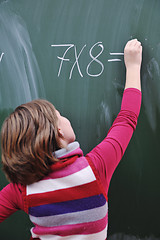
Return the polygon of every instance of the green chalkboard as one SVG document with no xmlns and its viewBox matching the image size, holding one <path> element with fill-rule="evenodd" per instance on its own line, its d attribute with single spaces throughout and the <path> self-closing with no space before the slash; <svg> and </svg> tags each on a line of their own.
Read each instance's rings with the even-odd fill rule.
<svg viewBox="0 0 160 240">
<path fill-rule="evenodd" d="M 113 176 L 109 192 L 109 237 L 115 234 L 130 235 L 145 237 L 153 236 L 160 238 L 159 218 L 160 214 L 160 163 L 159 159 L 160 129 L 160 20 L 160 0 L 33 0 L 0 0 L 0 125 L 8 114 L 18 105 L 36 98 L 45 98 L 52 102 L 61 113 L 70 119 L 81 147 L 85 154 L 104 138 L 120 108 L 125 79 L 125 68 L 123 60 L 123 49 L 128 40 L 137 37 L 142 43 L 143 47 L 142 82 L 143 99 L 141 112 L 136 131 L 129 145 L 122 161 Z M 31 226 L 27 216 L 21 212 L 15 214 L 0 225 L 0 238 L 4 240 L 10 240 L 14 239 L 21 240 L 29 239 L 29 230 Z M 0 175 L 0 190 L 8 183 L 1 170 Z"/>
</svg>

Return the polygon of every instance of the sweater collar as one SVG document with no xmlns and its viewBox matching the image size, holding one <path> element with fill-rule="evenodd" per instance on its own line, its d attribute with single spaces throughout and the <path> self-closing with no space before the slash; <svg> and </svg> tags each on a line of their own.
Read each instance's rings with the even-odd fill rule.
<svg viewBox="0 0 160 240">
<path fill-rule="evenodd" d="M 60 159 L 72 156 L 73 155 L 78 155 L 82 156 L 83 154 L 82 149 L 81 151 L 80 146 L 78 142 L 76 140 L 75 142 L 68 144 L 69 145 L 65 148 L 60 149 L 56 151 L 55 152 L 54 154 L 56 158 Z"/>
</svg>

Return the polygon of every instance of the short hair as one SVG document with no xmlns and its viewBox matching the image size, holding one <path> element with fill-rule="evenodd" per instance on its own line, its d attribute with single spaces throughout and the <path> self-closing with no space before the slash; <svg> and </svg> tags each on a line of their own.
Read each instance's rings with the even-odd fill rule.
<svg viewBox="0 0 160 240">
<path fill-rule="evenodd" d="M 8 118 L 6 118 L 2 126 L 1 133 L 2 166 L 6 176 L 9 181 L 13 183 L 19 183 L 23 185 L 28 185 L 38 181 L 50 173 L 50 165 L 58 161 L 55 157 L 53 152 L 61 147 L 58 139 L 58 133 L 56 109 L 51 103 L 46 100 L 38 99 L 21 105 L 15 109 L 13 113 L 12 112 Z"/>
</svg>

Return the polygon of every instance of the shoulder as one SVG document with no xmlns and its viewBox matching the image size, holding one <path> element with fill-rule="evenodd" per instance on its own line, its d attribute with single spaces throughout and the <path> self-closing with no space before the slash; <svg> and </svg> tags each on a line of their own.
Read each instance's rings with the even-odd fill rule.
<svg viewBox="0 0 160 240">
<path fill-rule="evenodd" d="M 3 198 L 3 200 L 7 201 L 9 200 L 12 205 L 13 205 L 18 209 L 23 209 L 23 202 L 22 198 L 23 186 L 19 184 L 15 184 L 11 183 L 9 184 L 2 189 L 0 193 L 1 198 Z"/>
</svg>

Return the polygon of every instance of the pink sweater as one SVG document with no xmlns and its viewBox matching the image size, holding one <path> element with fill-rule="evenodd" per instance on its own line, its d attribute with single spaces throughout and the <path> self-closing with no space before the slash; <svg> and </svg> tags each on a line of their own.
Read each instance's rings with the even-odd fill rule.
<svg viewBox="0 0 160 240">
<path fill-rule="evenodd" d="M 131 88 L 124 91 L 121 107 L 121 110 L 114 122 L 108 133 L 106 138 L 97 146 L 89 153 L 85 157 L 91 162 L 92 162 L 98 173 L 100 180 L 107 196 L 110 181 L 113 174 L 118 164 L 121 159 L 135 129 L 136 128 L 137 120 L 139 114 L 141 102 L 141 92 L 136 89 Z M 11 183 L 6 186 L 0 193 L 0 222 L 1 222 L 11 215 L 11 214 L 20 209 L 26 211 L 22 191 L 23 193 L 23 188 L 20 184 L 16 185 Z M 67 153 L 64 149 L 56 152 L 57 156 L 61 159 L 71 156 L 75 154 L 82 158 L 83 154 L 81 149 L 76 147 L 75 149 L 71 147 L 75 146 L 72 143 Z"/>
</svg>

